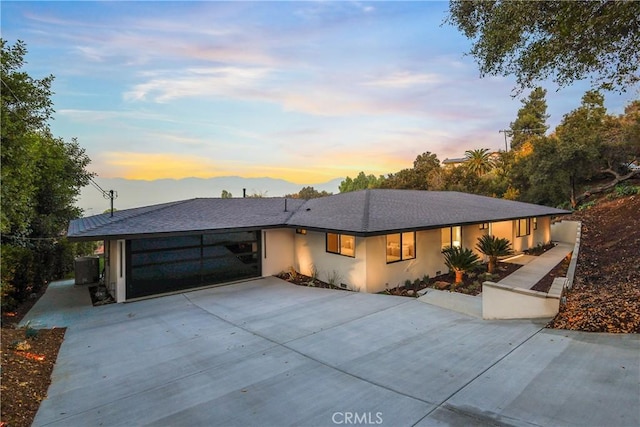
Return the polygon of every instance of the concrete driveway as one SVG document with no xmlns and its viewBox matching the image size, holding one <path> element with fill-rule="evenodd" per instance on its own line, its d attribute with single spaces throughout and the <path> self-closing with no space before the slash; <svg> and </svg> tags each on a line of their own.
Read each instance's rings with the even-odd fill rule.
<svg viewBox="0 0 640 427">
<path fill-rule="evenodd" d="M 53 284 L 25 320 L 44 326 L 68 326 L 48 394 L 35 419 L 34 426 L 135 426 L 140 425 L 185 426 L 385 425 L 394 426 L 482 425 L 555 426 L 640 426 L 640 337 L 636 335 L 615 335 L 546 330 L 541 323 L 526 321 L 484 321 L 407 298 L 298 287 L 272 277 L 238 284 L 126 304 L 89 307 L 87 290 L 68 284 Z"/>
</svg>

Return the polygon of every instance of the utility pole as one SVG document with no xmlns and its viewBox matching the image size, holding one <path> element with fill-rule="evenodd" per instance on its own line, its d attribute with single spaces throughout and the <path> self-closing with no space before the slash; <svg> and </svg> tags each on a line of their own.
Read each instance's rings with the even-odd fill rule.
<svg viewBox="0 0 640 427">
<path fill-rule="evenodd" d="M 547 127 L 542 127 L 538 128 L 532 128 L 519 130 L 505 129 L 499 130 L 499 133 L 503 133 L 504 134 L 505 146 L 505 151 L 508 151 L 507 136 L 507 135 L 512 136 L 513 136 L 515 132 L 525 132 L 529 133 L 531 132 L 543 130 L 545 131 L 549 128 Z"/>
<path fill-rule="evenodd" d="M 507 134 L 513 132 L 509 129 L 503 129 L 498 131 L 500 132 L 498 133 L 503 133 L 504 135 L 505 147 L 505 151 L 509 151 L 508 149 L 507 138 Z"/>
<path fill-rule="evenodd" d="M 110 201 L 110 217 L 113 217 L 114 209 L 114 201 L 118 196 L 117 192 L 113 190 L 106 191 L 96 183 L 93 179 L 89 178 L 89 180 L 90 184 L 94 186 L 97 190 L 101 192 L 103 196 L 103 198 L 111 200 Z"/>
</svg>

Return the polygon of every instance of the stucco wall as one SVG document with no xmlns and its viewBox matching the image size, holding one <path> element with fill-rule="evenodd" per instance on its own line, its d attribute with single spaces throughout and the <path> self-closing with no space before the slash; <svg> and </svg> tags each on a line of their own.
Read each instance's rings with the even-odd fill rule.
<svg viewBox="0 0 640 427">
<path fill-rule="evenodd" d="M 109 279 L 110 286 L 116 288 L 112 295 L 117 302 L 124 302 L 126 299 L 126 244 L 125 240 L 111 240 L 109 245 L 110 247 L 110 275 Z"/>
<path fill-rule="evenodd" d="M 262 276 L 271 276 L 287 270 L 294 265 L 294 239 L 295 231 L 292 229 L 271 229 L 262 231 Z"/>
<path fill-rule="evenodd" d="M 462 227 L 462 247 L 470 249 L 475 253 L 482 258 L 483 256 L 476 248 L 477 243 L 479 238 L 483 235 L 488 233 L 488 230 L 479 228 L 479 224 L 475 224 Z"/>
<path fill-rule="evenodd" d="M 306 234 L 295 234 L 294 239 L 295 243 L 294 266 L 301 274 L 310 275 L 315 267 L 319 279 L 328 282 L 333 281 L 335 285 L 345 284 L 348 289 L 369 292 L 366 287 L 366 238 L 356 237 L 355 258 L 326 252 L 326 233 L 309 231 Z"/>
<path fill-rule="evenodd" d="M 433 277 L 438 271 L 442 273 L 448 272 L 441 253 L 441 229 L 416 232 L 416 259 L 395 262 L 387 264 L 386 259 L 386 236 L 375 236 L 366 238 L 367 258 L 367 269 L 366 273 L 367 284 L 366 291 L 373 293 L 383 291 L 387 286 L 392 287 L 404 284 L 405 280 L 413 281 L 426 275 Z"/>
<path fill-rule="evenodd" d="M 562 221 L 551 225 L 551 232 L 554 240 L 556 241 L 569 243 L 573 244 L 576 240 L 577 231 L 580 223 L 576 221 Z"/>
</svg>

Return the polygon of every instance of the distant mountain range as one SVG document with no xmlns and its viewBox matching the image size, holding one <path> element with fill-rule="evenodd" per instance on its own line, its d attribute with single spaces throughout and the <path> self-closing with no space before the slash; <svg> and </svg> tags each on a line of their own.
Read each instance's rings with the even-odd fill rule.
<svg viewBox="0 0 640 427">
<path fill-rule="evenodd" d="M 278 197 L 299 192 L 303 187 L 312 186 L 317 190 L 338 193 L 338 187 L 343 178 L 337 178 L 326 183 L 305 185 L 297 184 L 281 179 L 267 178 L 246 178 L 235 176 L 205 178 L 165 179 L 150 181 L 119 178 L 94 178 L 95 182 L 105 191 L 114 190 L 118 196 L 114 203 L 114 207 L 119 210 L 199 197 L 220 197 L 223 190 L 227 190 L 235 197 L 242 197 L 245 188 L 247 195 L 256 194 L 261 194 L 266 197 Z M 99 190 L 90 185 L 81 189 L 81 194 L 76 204 L 83 209 L 86 216 L 102 213 L 109 208 L 110 201 L 104 198 Z"/>
</svg>

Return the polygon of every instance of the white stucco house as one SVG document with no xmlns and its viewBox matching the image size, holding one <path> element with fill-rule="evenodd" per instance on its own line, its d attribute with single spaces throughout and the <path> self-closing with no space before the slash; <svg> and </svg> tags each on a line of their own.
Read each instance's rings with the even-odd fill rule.
<svg viewBox="0 0 640 427">
<path fill-rule="evenodd" d="M 315 270 L 321 280 L 335 279 L 336 285 L 363 292 L 379 292 L 390 286 L 427 275 L 434 276 L 447 271 L 441 251 L 444 246 L 456 245 L 474 249 L 479 236 L 489 234 L 510 239 L 516 253 L 551 240 L 551 217 L 569 212 L 544 206 L 455 192 L 371 189 L 309 200 L 277 198 L 199 198 L 119 211 L 78 219 L 71 222 L 68 231 L 69 240 L 105 241 L 105 282 L 114 298 L 120 302 L 257 277 L 270 276 L 292 268 L 308 276 Z"/>
</svg>

